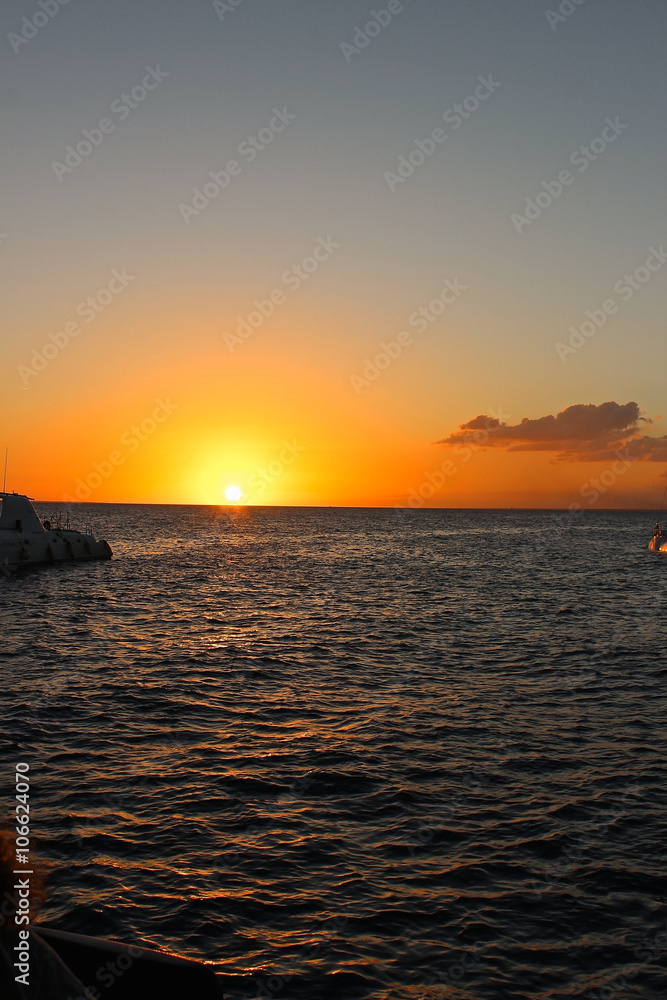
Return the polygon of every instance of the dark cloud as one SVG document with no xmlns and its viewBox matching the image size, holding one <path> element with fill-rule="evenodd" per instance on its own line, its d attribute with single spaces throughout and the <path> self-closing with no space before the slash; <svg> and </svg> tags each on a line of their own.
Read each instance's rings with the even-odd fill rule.
<svg viewBox="0 0 667 1000">
<path fill-rule="evenodd" d="M 642 433 L 644 426 L 652 422 L 643 416 L 637 402 L 629 402 L 623 405 L 612 401 L 600 404 L 574 404 L 555 415 L 549 415 L 533 419 L 525 417 L 519 424 L 511 425 L 483 414 L 459 426 L 459 430 L 436 443 L 450 446 L 474 444 L 478 447 L 499 448 L 514 452 L 529 451 L 554 452 L 556 460 L 569 461 L 599 461 L 614 458 L 619 450 L 634 460 L 667 462 L 667 436 L 655 438 Z"/>
</svg>

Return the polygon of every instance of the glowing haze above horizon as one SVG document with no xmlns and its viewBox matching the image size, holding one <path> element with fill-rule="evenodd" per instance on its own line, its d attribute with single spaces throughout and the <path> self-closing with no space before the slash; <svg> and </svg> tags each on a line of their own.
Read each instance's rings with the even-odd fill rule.
<svg viewBox="0 0 667 1000">
<path fill-rule="evenodd" d="M 662 2 L 489 0 L 271 0 L 185 4 L 170 0 L 70 3 L 7 1 L 1 11 L 4 200 L 0 224 L 4 301 L 0 445 L 9 447 L 8 487 L 43 500 L 336 505 L 657 507 L 664 489 L 667 448 L 664 408 L 665 327 L 664 54 L 667 10 Z"/>
</svg>

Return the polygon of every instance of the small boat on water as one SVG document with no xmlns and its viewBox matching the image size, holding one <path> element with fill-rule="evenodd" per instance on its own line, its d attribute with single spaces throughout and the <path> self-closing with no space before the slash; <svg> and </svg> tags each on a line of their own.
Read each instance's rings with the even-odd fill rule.
<svg viewBox="0 0 667 1000">
<path fill-rule="evenodd" d="M 649 544 L 649 549 L 653 551 L 667 553 L 667 534 L 663 532 L 658 523 L 655 523 L 653 531 L 653 535 Z"/>
<path fill-rule="evenodd" d="M 39 923 L 35 928 L 41 938 L 54 949 L 72 972 L 89 990 L 88 996 L 104 998 L 104 1000 L 145 1000 L 148 996 L 168 1000 L 193 996 L 199 1000 L 223 1000 L 223 990 L 211 967 L 201 963 L 150 949 L 141 942 L 137 945 L 131 946 L 114 941 L 61 931 Z"/>
<path fill-rule="evenodd" d="M 59 517 L 53 524 L 50 520 L 41 521 L 28 496 L 19 494 L 1 492 L 0 497 L 0 567 L 78 560 L 110 559 L 113 553 L 109 544 L 103 540 L 97 540 L 92 533 L 73 530 L 69 525 L 69 518 L 64 525 Z"/>
</svg>

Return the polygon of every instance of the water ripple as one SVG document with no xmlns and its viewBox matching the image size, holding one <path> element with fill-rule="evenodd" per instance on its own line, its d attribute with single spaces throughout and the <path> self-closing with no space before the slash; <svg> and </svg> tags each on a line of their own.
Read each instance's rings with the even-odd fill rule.
<svg viewBox="0 0 667 1000">
<path fill-rule="evenodd" d="M 154 508 L 102 505 L 84 513 L 115 546 L 113 562 L 32 569 L 0 583 L 4 668 L 1 755 L 5 774 L 18 758 L 31 763 L 37 847 L 51 868 L 47 919 L 67 929 L 150 943 L 215 963 L 228 997 L 384 1000 L 615 997 L 665 998 L 667 942 L 665 844 L 665 662 L 658 631 L 667 583 L 667 561 L 646 551 L 650 516 L 593 512 L 556 531 L 549 512 L 418 511 L 398 520 L 393 511 Z"/>
</svg>

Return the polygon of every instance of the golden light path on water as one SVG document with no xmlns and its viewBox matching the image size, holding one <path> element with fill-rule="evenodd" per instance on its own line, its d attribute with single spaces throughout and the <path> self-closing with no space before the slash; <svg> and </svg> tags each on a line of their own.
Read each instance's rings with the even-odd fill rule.
<svg viewBox="0 0 667 1000">
<path fill-rule="evenodd" d="M 602 512 L 555 522 L 551 512 L 340 510 L 112 505 L 94 510 L 96 532 L 112 541 L 114 560 L 32 571 L 28 579 L 3 578 L 0 616 L 6 660 L 0 715 L 36 769 L 40 853 L 51 868 L 45 919 L 67 930 L 153 944 L 216 964 L 229 1000 L 248 1000 L 282 977 L 284 1000 L 408 1000 L 432 994 L 487 1000 L 520 995 L 552 1000 L 600 991 L 628 966 L 642 998 L 657 1000 L 662 986 L 659 962 L 639 963 L 633 952 L 665 927 L 660 862 L 664 837 L 664 662 L 645 608 L 664 603 L 667 561 L 647 549 L 652 523 L 641 514 Z M 0 740 L 0 763 L 16 760 L 16 746 Z"/>
</svg>

